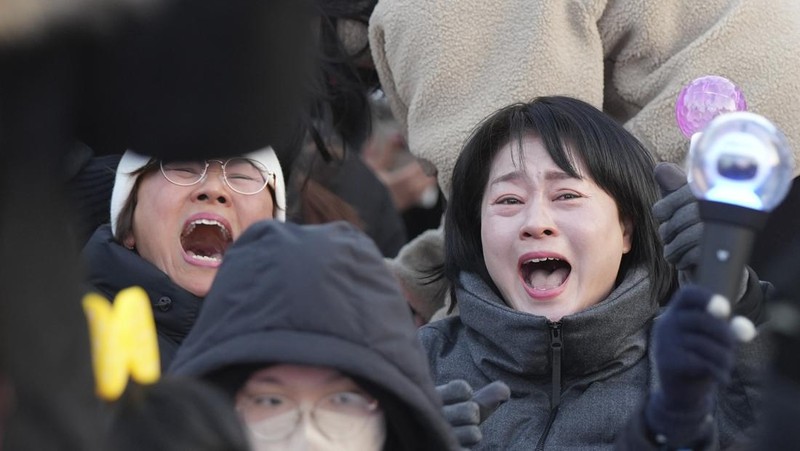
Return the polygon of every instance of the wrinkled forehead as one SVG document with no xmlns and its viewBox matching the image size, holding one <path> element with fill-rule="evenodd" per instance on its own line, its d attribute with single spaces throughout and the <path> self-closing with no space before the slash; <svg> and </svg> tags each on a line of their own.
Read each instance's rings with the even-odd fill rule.
<svg viewBox="0 0 800 451">
<path fill-rule="evenodd" d="M 537 161 L 527 161 L 525 147 L 535 143 L 540 143 L 554 163 L 564 172 L 574 177 L 593 179 L 591 171 L 585 163 L 583 152 L 571 138 L 559 136 L 554 139 L 545 139 L 538 133 L 534 131 L 529 131 L 521 135 L 512 137 L 499 147 L 494 156 L 495 163 L 503 149 L 508 149 L 512 164 L 516 169 L 525 170 L 527 164 L 531 163 L 535 165 Z"/>
</svg>

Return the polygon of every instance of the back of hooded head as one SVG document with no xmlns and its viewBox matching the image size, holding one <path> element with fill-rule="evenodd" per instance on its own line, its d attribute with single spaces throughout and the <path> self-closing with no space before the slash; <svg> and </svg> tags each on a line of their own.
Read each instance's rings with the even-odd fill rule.
<svg viewBox="0 0 800 451">
<path fill-rule="evenodd" d="M 352 378 L 379 400 L 386 416 L 388 434 L 385 449 L 457 449 L 450 427 L 443 417 L 424 353 L 417 338 L 409 308 L 376 246 L 366 235 L 344 222 L 311 226 L 265 221 L 252 225 L 228 251 L 196 324 L 178 352 L 168 372 L 176 374 L 204 377 L 234 393 L 254 370 L 273 364 L 307 365 L 334 369 Z"/>
</svg>

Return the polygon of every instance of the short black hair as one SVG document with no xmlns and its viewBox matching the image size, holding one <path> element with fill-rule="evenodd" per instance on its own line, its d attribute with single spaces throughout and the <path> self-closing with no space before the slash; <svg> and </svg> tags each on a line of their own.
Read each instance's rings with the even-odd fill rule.
<svg viewBox="0 0 800 451">
<path fill-rule="evenodd" d="M 621 217 L 634 225 L 630 252 L 623 255 L 616 283 L 620 282 L 631 267 L 642 266 L 646 267 L 652 282 L 651 295 L 659 302 L 669 294 L 674 278 L 674 271 L 663 257 L 663 246 L 658 233 L 658 225 L 650 210 L 660 195 L 653 173 L 655 162 L 652 155 L 636 138 L 610 117 L 591 105 L 578 99 L 560 96 L 538 97 L 528 103 L 516 103 L 500 109 L 482 121 L 474 130 L 466 142 L 456 162 L 452 176 L 451 194 L 447 207 L 444 227 L 445 241 L 444 276 L 450 281 L 452 306 L 456 302 L 455 289 L 459 284 L 459 274 L 463 271 L 477 274 L 499 295 L 499 291 L 489 275 L 484 258 L 481 239 L 481 205 L 494 158 L 501 148 L 514 140 L 521 144 L 525 136 L 538 136 L 555 164 L 570 176 L 587 176 L 614 199 Z M 576 167 L 576 160 L 582 162 L 588 174 L 580 174 Z"/>
</svg>

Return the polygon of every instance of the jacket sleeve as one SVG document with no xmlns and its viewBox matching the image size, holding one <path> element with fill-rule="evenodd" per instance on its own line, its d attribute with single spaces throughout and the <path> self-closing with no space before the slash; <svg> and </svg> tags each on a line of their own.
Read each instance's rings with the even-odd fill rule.
<svg viewBox="0 0 800 451">
<path fill-rule="evenodd" d="M 435 271 L 442 266 L 444 261 L 443 248 L 443 228 L 439 227 L 423 233 L 402 248 L 397 256 L 391 259 L 386 259 L 387 265 L 400 284 L 406 299 L 414 312 L 420 316 L 426 323 L 431 321 L 437 312 L 445 307 L 448 290 L 448 281 Z"/>
<path fill-rule="evenodd" d="M 770 299 L 774 297 L 775 289 L 773 285 L 769 282 L 759 280 L 758 276 L 753 269 L 746 266 L 747 275 L 746 286 L 744 292 L 733 307 L 733 314 L 748 317 L 757 327 L 767 320 L 766 308 L 766 302 Z"/>
<path fill-rule="evenodd" d="M 603 99 L 603 50 L 597 26 L 605 0 L 511 0 L 497 1 L 475 0 L 380 0 L 370 19 L 369 35 L 373 61 L 394 114 L 406 131 L 411 152 L 436 165 L 443 194 L 449 195 L 450 174 L 460 149 L 472 129 L 484 118 L 496 110 L 514 102 L 527 101 L 537 96 L 558 94 L 578 97 L 601 108 Z"/>
<path fill-rule="evenodd" d="M 729 383 L 719 388 L 716 395 L 716 402 L 709 428 L 701 442 L 694 450 L 707 450 L 740 448 L 754 438 L 764 410 L 764 395 L 766 371 L 772 355 L 771 343 L 765 325 L 757 327 L 758 334 L 755 339 L 748 343 L 739 343 L 735 353 L 735 364 Z M 642 405 L 638 412 L 630 417 L 625 427 L 618 434 L 614 449 L 623 450 L 665 450 L 670 448 L 658 444 L 655 436 L 646 424 L 644 412 L 645 405 Z M 762 293 L 755 297 L 761 302 L 770 300 L 771 285 L 758 281 L 756 277 L 750 277 L 751 285 L 748 290 Z M 651 351 L 648 356 L 651 373 L 649 384 L 651 392 L 659 390 L 658 374 L 652 370 L 658 365 Z"/>
<path fill-rule="evenodd" d="M 759 334 L 752 342 L 740 344 L 736 352 L 736 362 L 730 383 L 719 390 L 717 407 L 714 415 L 718 429 L 721 449 L 727 449 L 736 444 L 741 437 L 753 437 L 759 424 L 758 420 L 762 415 L 764 408 L 764 401 L 765 379 L 773 351 L 766 327 L 762 326 L 757 328 Z"/>
<path fill-rule="evenodd" d="M 795 44 L 800 38 L 800 4 L 794 0 L 719 0 L 708 2 L 681 0 L 665 2 L 632 2 L 624 0 L 610 0 L 598 24 L 603 43 L 606 75 L 605 79 L 604 110 L 617 118 L 654 153 L 659 161 L 683 162 L 688 141 L 680 132 L 675 121 L 674 105 L 680 89 L 693 79 L 705 75 L 719 75 L 730 79 L 742 89 L 750 111 L 763 115 L 775 123 L 787 136 L 796 152 L 800 143 L 800 104 L 793 95 L 800 87 L 800 81 L 794 73 L 800 65 L 800 48 Z"/>
<path fill-rule="evenodd" d="M 453 345 L 441 330 L 430 325 L 421 326 L 417 331 L 417 335 L 428 360 L 428 364 L 435 384 L 438 385 L 449 382 L 449 380 L 442 380 L 440 372 L 442 368 L 440 361 L 444 348 Z"/>
</svg>

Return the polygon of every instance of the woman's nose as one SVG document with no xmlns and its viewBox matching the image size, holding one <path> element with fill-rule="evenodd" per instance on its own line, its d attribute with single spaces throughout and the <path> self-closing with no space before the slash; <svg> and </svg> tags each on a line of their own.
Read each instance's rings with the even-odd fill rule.
<svg viewBox="0 0 800 451">
<path fill-rule="evenodd" d="M 330 443 L 318 428 L 309 415 L 303 415 L 295 433 L 296 436 L 291 445 L 281 449 L 296 451 L 320 451 L 325 449 L 329 449 Z"/>
<path fill-rule="evenodd" d="M 221 168 L 215 168 L 213 164 L 208 169 L 204 178 L 197 186 L 194 195 L 198 201 L 215 201 L 221 204 L 227 204 L 231 196 L 230 191 L 224 180 L 223 173 Z"/>
<path fill-rule="evenodd" d="M 538 201 L 534 202 L 530 202 L 527 207 L 520 230 L 520 239 L 536 238 L 540 238 L 557 235 L 558 230 L 552 216 L 552 212 L 547 206 L 546 201 Z"/>
</svg>

